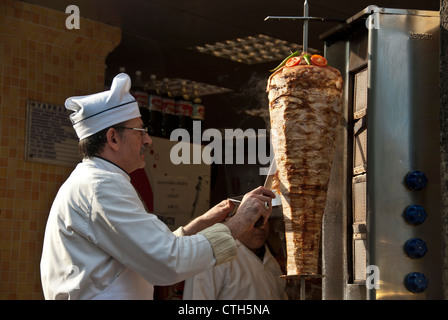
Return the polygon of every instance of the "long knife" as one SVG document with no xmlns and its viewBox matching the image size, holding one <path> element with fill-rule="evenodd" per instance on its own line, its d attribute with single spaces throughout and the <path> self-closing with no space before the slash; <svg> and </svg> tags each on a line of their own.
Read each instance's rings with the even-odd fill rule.
<svg viewBox="0 0 448 320">
<path fill-rule="evenodd" d="M 275 159 L 272 159 L 272 162 L 268 171 L 268 172 L 267 176 L 265 180 L 264 187 L 271 190 L 276 196 L 276 198 L 272 199 L 271 204 L 272 207 L 276 206 L 280 206 L 282 205 L 280 196 L 276 190 L 272 190 L 272 186 L 274 177 L 276 172 L 276 168 Z M 233 202 L 235 205 L 234 209 L 229 213 L 228 217 L 235 215 L 241 202 L 244 195 L 233 197 L 228 199 Z M 254 227 L 257 228 L 263 225 L 263 221 L 264 222 L 262 217 L 260 217 L 255 224 Z"/>
</svg>

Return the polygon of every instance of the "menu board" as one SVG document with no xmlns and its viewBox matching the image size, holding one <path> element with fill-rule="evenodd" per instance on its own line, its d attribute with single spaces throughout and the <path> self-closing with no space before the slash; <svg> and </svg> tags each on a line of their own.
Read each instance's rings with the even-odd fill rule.
<svg viewBox="0 0 448 320">
<path fill-rule="evenodd" d="M 68 110 L 63 106 L 42 102 L 27 100 L 27 120 L 26 141 L 25 160 L 65 166 L 72 166 L 80 162 L 80 158 L 78 148 L 78 139 L 70 121 L 69 117 L 72 111 Z"/>
</svg>

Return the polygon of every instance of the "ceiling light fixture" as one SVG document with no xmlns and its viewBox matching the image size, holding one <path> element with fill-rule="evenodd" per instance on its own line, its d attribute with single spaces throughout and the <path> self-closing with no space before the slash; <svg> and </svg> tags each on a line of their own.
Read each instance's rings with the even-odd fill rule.
<svg viewBox="0 0 448 320">
<path fill-rule="evenodd" d="M 193 94 L 193 88 L 196 87 L 198 91 L 199 96 L 203 96 L 210 95 L 228 93 L 233 91 L 227 88 L 217 86 L 188 79 L 176 78 L 169 78 L 168 81 L 169 90 L 176 95 L 180 94 L 182 88 L 182 84 L 184 83 L 188 93 L 191 95 Z M 159 88 L 162 88 L 164 84 L 162 80 L 157 80 L 157 85 L 158 83 Z"/>
<path fill-rule="evenodd" d="M 251 65 L 281 60 L 295 51 L 302 51 L 302 45 L 270 37 L 259 33 L 258 35 L 217 42 L 212 44 L 199 45 L 191 48 L 201 53 L 207 54 L 237 62 Z M 313 53 L 318 53 L 318 50 L 312 48 L 308 48 L 308 52 Z"/>
</svg>

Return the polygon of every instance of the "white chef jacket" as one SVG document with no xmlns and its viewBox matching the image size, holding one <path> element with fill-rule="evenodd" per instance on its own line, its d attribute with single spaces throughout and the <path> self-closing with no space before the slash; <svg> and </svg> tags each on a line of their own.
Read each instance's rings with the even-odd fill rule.
<svg viewBox="0 0 448 320">
<path fill-rule="evenodd" d="M 103 159 L 91 158 L 80 163 L 61 187 L 53 203 L 46 226 L 41 263 L 41 278 L 45 299 L 153 299 L 153 285 L 169 285 L 183 280 L 214 265 L 222 257 L 213 245 L 213 238 L 220 232 L 228 243 L 235 243 L 227 227 L 219 223 L 212 227 L 212 236 L 208 235 L 206 229 L 203 234 L 184 237 L 178 237 L 154 215 L 146 212 L 143 205 L 130 181 L 129 175 L 119 167 Z M 232 252 L 227 249 L 220 250 Z M 233 255 L 237 252 L 235 247 Z"/>
<path fill-rule="evenodd" d="M 280 277 L 282 273 L 279 265 L 266 246 L 266 249 L 263 261 L 253 252 L 237 240 L 237 259 L 221 264 L 189 278 L 185 281 L 183 296 L 183 300 L 284 300 L 288 299 L 285 289 L 286 285 L 286 281 Z"/>
</svg>

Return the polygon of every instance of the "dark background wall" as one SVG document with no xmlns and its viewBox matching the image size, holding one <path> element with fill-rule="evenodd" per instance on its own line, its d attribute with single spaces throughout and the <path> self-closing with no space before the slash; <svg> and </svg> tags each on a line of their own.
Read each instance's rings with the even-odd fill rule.
<svg viewBox="0 0 448 320">
<path fill-rule="evenodd" d="M 440 65 L 440 81 L 441 103 L 440 113 L 441 129 L 441 169 L 442 175 L 441 179 L 442 191 L 442 214 L 443 218 L 444 256 L 444 267 L 443 271 L 444 279 L 444 286 L 445 290 L 443 298 L 448 299 L 447 285 L 448 283 L 448 269 L 447 267 L 448 251 L 448 175 L 447 171 L 448 165 L 448 76 L 446 72 L 448 68 L 448 0 L 441 0 L 440 7 L 441 24 Z"/>
</svg>

